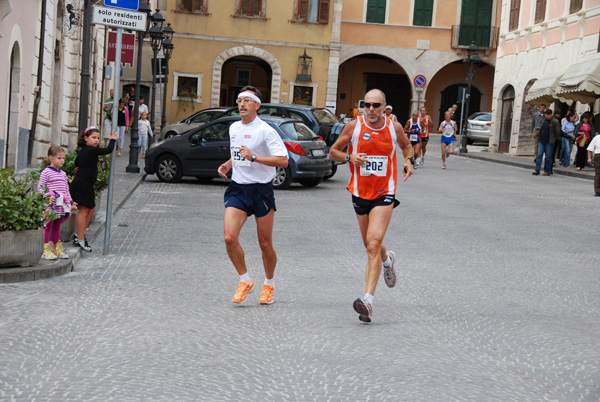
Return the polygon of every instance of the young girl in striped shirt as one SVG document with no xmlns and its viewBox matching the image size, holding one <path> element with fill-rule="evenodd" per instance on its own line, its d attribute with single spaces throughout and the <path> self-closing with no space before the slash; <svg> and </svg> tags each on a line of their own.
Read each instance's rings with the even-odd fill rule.
<svg viewBox="0 0 600 402">
<path fill-rule="evenodd" d="M 40 176 L 37 189 L 40 193 L 45 195 L 48 199 L 50 203 L 50 208 L 58 218 L 48 221 L 45 227 L 44 251 L 42 255 L 42 259 L 53 260 L 60 258 L 68 258 L 68 255 L 64 252 L 62 244 L 60 240 L 60 229 L 62 224 L 68 219 L 71 209 L 77 209 L 77 205 L 72 199 L 69 190 L 69 186 L 66 173 L 60 169 L 64 165 L 65 159 L 65 152 L 61 146 L 51 146 L 48 151 L 48 156 L 44 161 L 44 169 Z"/>
</svg>

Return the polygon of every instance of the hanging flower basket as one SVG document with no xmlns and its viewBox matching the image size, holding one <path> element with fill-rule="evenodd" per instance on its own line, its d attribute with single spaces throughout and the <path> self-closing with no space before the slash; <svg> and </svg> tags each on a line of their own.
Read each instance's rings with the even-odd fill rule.
<svg viewBox="0 0 600 402">
<path fill-rule="evenodd" d="M 178 113 L 182 108 L 185 112 L 188 108 L 195 109 L 195 102 L 198 97 L 196 91 L 188 89 L 180 91 L 178 95 Z"/>
</svg>

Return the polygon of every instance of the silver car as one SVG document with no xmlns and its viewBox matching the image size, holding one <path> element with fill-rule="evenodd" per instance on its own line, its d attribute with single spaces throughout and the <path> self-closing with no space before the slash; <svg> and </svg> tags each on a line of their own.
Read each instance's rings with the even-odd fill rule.
<svg viewBox="0 0 600 402">
<path fill-rule="evenodd" d="M 480 142 L 484 142 L 488 143 L 491 135 L 492 116 L 492 112 L 478 112 L 471 115 L 468 119 L 467 143 L 471 144 L 476 141 Z"/>
<path fill-rule="evenodd" d="M 188 131 L 215 119 L 215 118 L 230 108 L 224 107 L 213 107 L 202 110 L 175 124 L 166 126 L 162 129 L 158 138 L 157 141 L 161 141 L 165 139 L 180 135 Z"/>
</svg>

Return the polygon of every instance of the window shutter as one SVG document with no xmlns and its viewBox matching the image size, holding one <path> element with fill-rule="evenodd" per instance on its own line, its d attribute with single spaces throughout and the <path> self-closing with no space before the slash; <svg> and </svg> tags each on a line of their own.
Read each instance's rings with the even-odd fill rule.
<svg viewBox="0 0 600 402">
<path fill-rule="evenodd" d="M 319 1 L 318 22 L 323 23 L 328 23 L 329 19 L 328 20 L 329 14 L 330 0 L 319 0 Z"/>
<path fill-rule="evenodd" d="M 415 0 L 415 6 L 413 18 L 413 25 L 418 26 L 431 26 L 432 22 L 433 6 L 433 0 Z"/>
<path fill-rule="evenodd" d="M 368 0 L 366 21 L 374 23 L 385 23 L 385 12 L 386 0 Z"/>
</svg>

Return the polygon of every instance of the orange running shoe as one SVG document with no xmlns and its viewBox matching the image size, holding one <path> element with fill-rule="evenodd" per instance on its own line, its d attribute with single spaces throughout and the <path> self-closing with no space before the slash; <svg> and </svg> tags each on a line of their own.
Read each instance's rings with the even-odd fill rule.
<svg viewBox="0 0 600 402">
<path fill-rule="evenodd" d="M 274 290 L 274 286 L 271 286 L 267 284 L 263 284 L 261 295 L 259 299 L 259 303 L 264 305 L 265 304 L 272 304 L 274 300 L 273 296 Z"/>
<path fill-rule="evenodd" d="M 252 293 L 252 292 L 254 285 L 254 284 L 251 278 L 250 280 L 250 284 L 249 284 L 244 281 L 240 281 L 239 284 L 238 288 L 233 298 L 233 302 L 235 303 L 239 303 L 243 302 L 246 298 L 248 294 Z"/>
</svg>

